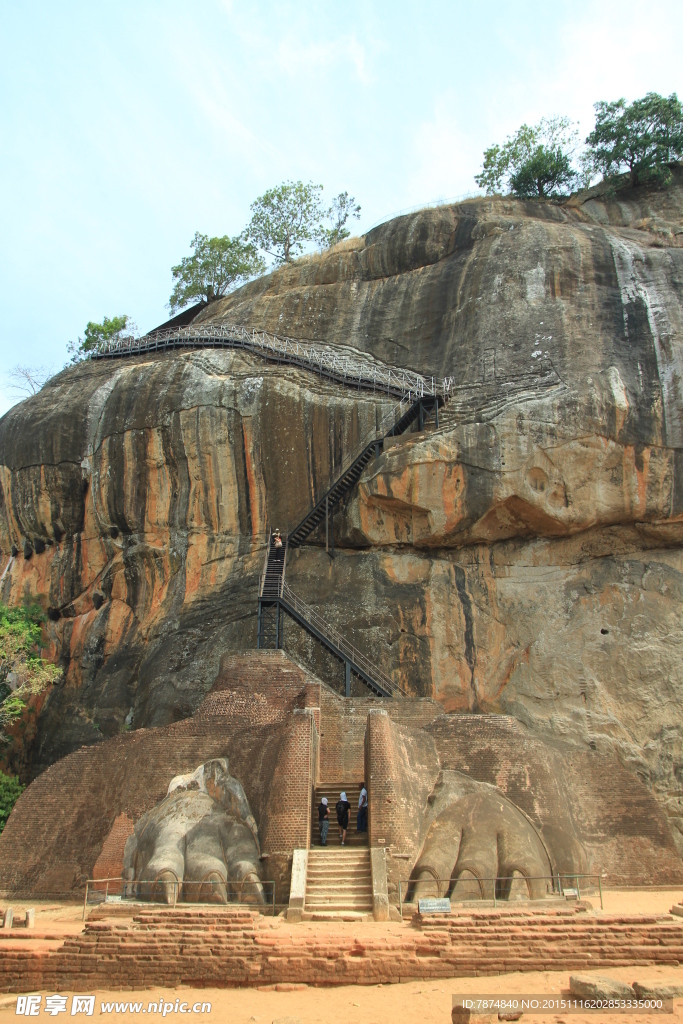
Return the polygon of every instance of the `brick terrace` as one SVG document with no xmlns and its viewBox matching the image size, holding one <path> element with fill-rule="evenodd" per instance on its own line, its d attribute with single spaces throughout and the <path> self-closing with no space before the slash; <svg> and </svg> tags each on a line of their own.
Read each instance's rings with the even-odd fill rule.
<svg viewBox="0 0 683 1024">
<path fill-rule="evenodd" d="M 599 969 L 683 964 L 683 923 L 651 916 L 597 916 L 574 907 L 535 912 L 527 910 L 479 910 L 447 916 L 415 917 L 412 924 L 365 925 L 353 927 L 322 923 L 309 930 L 251 912 L 222 909 L 144 910 L 131 919 L 90 920 L 81 935 L 68 939 L 58 951 L 23 951 L 19 942 L 0 940 L 4 947 L 0 963 L 0 990 L 9 991 L 89 989 L 138 989 L 183 984 L 198 987 L 258 986 L 286 982 L 319 985 L 377 984 L 410 980 L 491 975 L 516 971 Z"/>
</svg>

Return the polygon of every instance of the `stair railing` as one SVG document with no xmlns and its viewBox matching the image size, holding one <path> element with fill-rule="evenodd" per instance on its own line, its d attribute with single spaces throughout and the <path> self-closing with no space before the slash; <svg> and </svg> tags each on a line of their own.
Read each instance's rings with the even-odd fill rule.
<svg viewBox="0 0 683 1024">
<path fill-rule="evenodd" d="M 440 378 L 426 377 L 414 371 L 378 364 L 358 353 L 352 357 L 331 345 L 301 341 L 233 324 L 200 324 L 152 332 L 140 338 L 128 337 L 103 344 L 98 350 L 87 354 L 90 359 L 124 356 L 184 347 L 238 347 L 253 351 L 267 358 L 303 367 L 345 384 L 360 387 L 406 399 L 429 396 L 447 398 L 454 383 L 453 377 Z"/>
<path fill-rule="evenodd" d="M 268 524 L 266 524 L 266 546 L 264 562 L 259 584 L 259 598 L 262 597 L 268 565 L 268 560 L 270 548 L 270 533 Z"/>
<path fill-rule="evenodd" d="M 282 599 L 285 583 L 285 577 L 287 560 L 288 546 L 288 535 L 285 535 L 284 548 L 282 571 L 279 587 L 278 596 Z"/>
<path fill-rule="evenodd" d="M 334 481 L 320 496 L 299 506 L 298 510 L 292 517 L 292 521 L 297 524 L 313 511 L 331 489 L 341 480 L 344 475 L 352 469 L 355 462 L 372 443 L 383 440 L 391 430 L 414 403 L 417 399 L 413 398 L 400 399 L 397 404 L 383 416 L 379 423 L 362 438 L 346 457 L 337 473 Z"/>
<path fill-rule="evenodd" d="M 303 618 L 329 639 L 348 660 L 361 669 L 372 679 L 393 696 L 407 696 L 406 692 L 335 629 L 314 610 L 294 594 L 287 585 L 283 583 L 282 598 Z"/>
</svg>

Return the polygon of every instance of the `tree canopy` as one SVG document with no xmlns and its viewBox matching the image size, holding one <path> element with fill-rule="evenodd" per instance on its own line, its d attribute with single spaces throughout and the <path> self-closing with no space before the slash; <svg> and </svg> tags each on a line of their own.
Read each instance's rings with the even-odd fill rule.
<svg viewBox="0 0 683 1024">
<path fill-rule="evenodd" d="M 39 606 L 35 604 L 11 608 L 0 603 L 0 729 L 20 716 L 26 704 L 26 699 L 32 695 L 40 692 L 57 680 L 62 673 L 58 667 L 40 657 L 40 644 L 45 616 Z"/>
<path fill-rule="evenodd" d="M 350 197 L 347 190 L 334 198 L 327 212 L 327 218 L 332 221 L 331 227 L 323 227 L 318 239 L 323 247 L 329 248 L 346 238 L 350 236 L 350 231 L 346 226 L 349 217 L 360 219 L 361 207 L 356 202 L 354 197 Z"/>
<path fill-rule="evenodd" d="M 242 235 L 231 238 L 227 236 L 210 237 L 197 232 L 190 244 L 194 254 L 182 259 L 179 265 L 172 267 L 172 273 L 175 284 L 169 303 L 172 313 L 198 299 L 210 303 L 226 295 L 234 285 L 264 271 L 265 265 L 254 244 Z"/>
<path fill-rule="evenodd" d="M 81 360 L 90 352 L 101 350 L 111 343 L 120 340 L 124 333 L 133 334 L 135 327 L 128 315 L 120 315 L 110 318 L 104 317 L 102 323 L 89 321 L 86 326 L 83 338 L 78 338 L 77 342 L 70 341 L 67 347 L 72 356 L 71 362 L 77 362 Z"/>
<path fill-rule="evenodd" d="M 326 215 L 321 202 L 322 185 L 289 181 L 266 192 L 251 204 L 252 218 L 247 230 L 248 237 L 268 254 L 283 262 L 292 262 L 295 256 L 301 254 L 307 242 L 320 238 L 324 231 L 322 220 Z"/>
<path fill-rule="evenodd" d="M 631 186 L 648 179 L 668 177 L 667 163 L 683 156 L 683 108 L 675 92 L 667 98 L 651 92 L 628 105 L 623 98 L 613 102 L 599 102 L 595 104 L 596 118 L 595 127 L 585 140 L 588 147 L 587 162 L 605 177 L 628 170 Z"/>
<path fill-rule="evenodd" d="M 571 156 L 577 142 L 577 132 L 572 129 L 570 120 L 565 117 L 543 119 L 535 126 L 522 125 L 514 135 L 509 137 L 502 146 L 496 144 L 485 151 L 482 171 L 475 177 L 475 181 L 490 195 L 502 190 L 521 197 L 546 197 L 564 194 L 569 191 L 578 177 L 571 165 Z"/>
<path fill-rule="evenodd" d="M 25 788 L 17 778 L 11 775 L 7 775 L 0 771 L 0 833 L 2 832 L 15 803 Z"/>
</svg>

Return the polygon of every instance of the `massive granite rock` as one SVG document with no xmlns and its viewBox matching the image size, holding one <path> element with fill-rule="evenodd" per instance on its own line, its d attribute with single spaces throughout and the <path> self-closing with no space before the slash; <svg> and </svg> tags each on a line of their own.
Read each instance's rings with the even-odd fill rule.
<svg viewBox="0 0 683 1024">
<path fill-rule="evenodd" d="M 435 426 L 397 438 L 367 470 L 352 498 L 335 516 L 336 559 L 330 562 L 317 537 L 288 560 L 288 584 L 413 693 L 436 697 L 448 711 L 505 711 L 535 733 L 555 733 L 571 744 L 615 751 L 653 787 L 680 838 L 683 831 L 682 648 L 679 622 L 683 579 L 683 345 L 683 171 L 676 167 L 671 188 L 587 192 L 565 203 L 483 199 L 408 215 L 252 283 L 199 314 L 202 321 L 227 321 L 358 349 L 383 362 L 455 378 L 458 392 Z M 256 645 L 256 588 L 267 524 L 288 528 L 389 406 L 298 369 L 267 364 L 245 353 L 206 350 L 92 362 L 66 370 L 0 420 L 0 546 L 5 562 L 17 552 L 1 584 L 4 601 L 36 594 L 50 610 L 49 643 L 68 671 L 43 712 L 33 759 L 34 772 L 75 748 L 130 727 L 164 724 L 192 713 L 213 681 L 222 652 Z M 294 625 L 286 625 L 286 646 L 329 680 L 337 670 Z"/>
</svg>

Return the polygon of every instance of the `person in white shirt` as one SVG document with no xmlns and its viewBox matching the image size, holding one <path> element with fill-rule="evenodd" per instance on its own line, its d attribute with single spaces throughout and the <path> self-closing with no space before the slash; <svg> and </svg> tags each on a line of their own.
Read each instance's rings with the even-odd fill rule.
<svg viewBox="0 0 683 1024">
<path fill-rule="evenodd" d="M 368 826 L 368 792 L 363 781 L 360 793 L 358 804 L 357 827 L 357 832 L 367 832 Z"/>
</svg>

